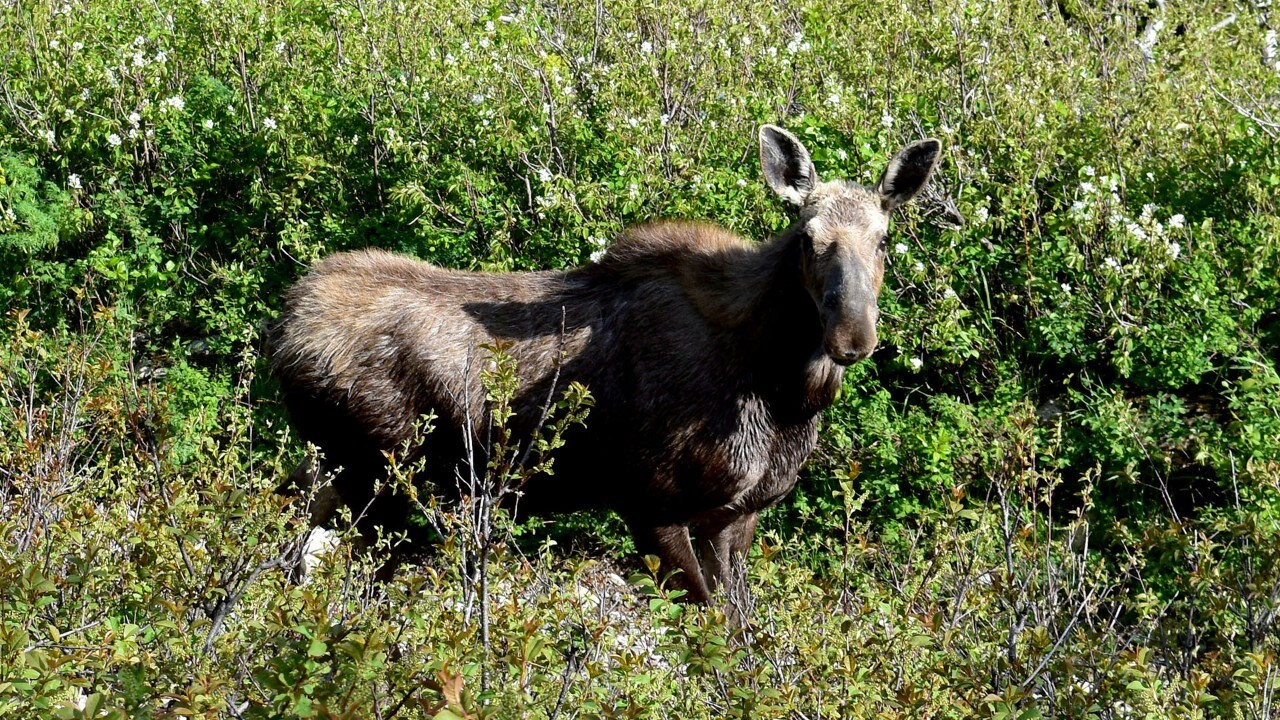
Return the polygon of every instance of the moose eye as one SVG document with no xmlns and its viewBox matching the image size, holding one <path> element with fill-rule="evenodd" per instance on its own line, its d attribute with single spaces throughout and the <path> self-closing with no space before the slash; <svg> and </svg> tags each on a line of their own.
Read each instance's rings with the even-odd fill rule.
<svg viewBox="0 0 1280 720">
<path fill-rule="evenodd" d="M 877 246 L 877 250 L 881 253 L 885 253 L 887 249 L 888 243 L 888 236 L 884 234 L 880 239 Z"/>
</svg>

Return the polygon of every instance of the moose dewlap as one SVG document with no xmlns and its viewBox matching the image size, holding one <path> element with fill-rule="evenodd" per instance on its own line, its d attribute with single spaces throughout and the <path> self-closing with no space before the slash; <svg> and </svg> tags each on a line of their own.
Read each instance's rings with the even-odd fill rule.
<svg viewBox="0 0 1280 720">
<path fill-rule="evenodd" d="M 877 297 L 882 284 L 889 213 L 919 193 L 937 164 L 941 144 L 931 138 L 908 145 L 892 159 L 875 187 L 819 179 L 805 147 L 794 135 L 768 124 L 758 134 L 765 182 L 799 211 L 798 221 L 766 243 L 750 243 L 715 225 L 665 221 L 629 229 L 599 261 L 567 272 L 481 273 L 445 270 L 411 258 L 374 250 L 336 254 L 322 261 L 288 292 L 283 313 L 271 332 L 270 360 L 294 424 L 304 440 L 317 445 L 342 501 L 363 516 L 364 529 L 403 527 L 408 504 L 398 498 L 372 496 L 377 478 L 386 472 L 385 455 L 413 436 L 415 422 L 426 412 L 437 415 L 436 428 L 416 451 L 439 487 L 466 473 L 468 439 L 484 439 L 489 419 L 480 374 L 486 364 L 485 343 L 506 342 L 520 378 L 512 430 L 517 441 L 533 433 L 548 397 L 574 380 L 588 387 L 596 401 L 585 426 L 573 428 L 555 457 L 555 475 L 530 480 L 519 503 L 521 512 L 550 512 L 592 507 L 612 509 L 626 520 L 642 553 L 657 555 L 697 601 L 707 601 L 718 585 L 743 581 L 734 556 L 749 550 L 758 513 L 791 492 L 801 465 L 815 447 L 821 411 L 834 401 L 845 366 L 869 356 L 876 346 Z"/>
</svg>

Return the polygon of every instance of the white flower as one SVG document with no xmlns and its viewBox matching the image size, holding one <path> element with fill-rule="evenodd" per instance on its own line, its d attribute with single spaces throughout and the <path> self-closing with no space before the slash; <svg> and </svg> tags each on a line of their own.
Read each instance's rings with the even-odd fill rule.
<svg viewBox="0 0 1280 720">
<path fill-rule="evenodd" d="M 537 173 L 539 181 L 545 184 L 550 182 L 553 178 L 553 174 L 546 166 L 538 169 Z"/>
<path fill-rule="evenodd" d="M 652 52 L 652 44 L 648 41 L 643 41 L 640 47 L 641 52 L 647 54 Z"/>
<path fill-rule="evenodd" d="M 985 206 L 977 208 L 974 212 L 975 222 L 980 225 L 986 223 L 989 218 L 989 211 Z"/>
<path fill-rule="evenodd" d="M 147 58 L 140 52 L 135 52 L 132 56 L 132 65 L 135 67 L 145 67 L 148 63 Z"/>
<path fill-rule="evenodd" d="M 669 123 L 670 117 L 668 113 L 663 113 L 659 118 L 661 126 L 665 126 Z"/>
<path fill-rule="evenodd" d="M 75 114 L 74 110 L 70 108 L 64 109 L 64 119 L 68 120 L 74 118 Z"/>
<path fill-rule="evenodd" d="M 917 357 L 912 357 L 909 362 L 910 365 L 913 370 L 918 371 L 922 368 L 923 362 L 921 358 Z"/>
<path fill-rule="evenodd" d="M 128 122 L 132 125 L 136 127 L 140 124 L 141 118 L 140 114 L 136 112 L 131 112 L 128 117 Z"/>
<path fill-rule="evenodd" d="M 40 132 L 41 137 L 50 145 L 54 144 L 56 139 L 56 132 L 52 129 L 47 129 Z"/>
<path fill-rule="evenodd" d="M 1065 294 L 1070 294 L 1072 290 L 1071 284 L 1067 283 L 1062 283 L 1060 286 L 1062 290 Z"/>
<path fill-rule="evenodd" d="M 139 47 L 145 44 L 146 40 L 143 36 L 140 35 L 135 37 L 133 44 L 135 47 Z"/>
<path fill-rule="evenodd" d="M 75 41 L 72 46 L 73 51 L 78 52 L 82 50 L 84 46 L 82 42 Z"/>
<path fill-rule="evenodd" d="M 1094 177 L 1096 172 L 1095 167 L 1091 166 L 1085 166 L 1082 170 L 1083 174 L 1089 177 Z"/>
<path fill-rule="evenodd" d="M 848 157 L 848 152 L 841 148 L 836 150 L 836 154 L 838 158 L 842 161 L 847 161 Z"/>
<path fill-rule="evenodd" d="M 907 244 L 903 242 L 897 242 L 894 248 L 896 254 L 901 255 L 906 254 L 909 248 Z"/>
<path fill-rule="evenodd" d="M 945 299 L 957 299 L 957 294 L 952 287 L 947 287 L 943 294 Z"/>
<path fill-rule="evenodd" d="M 284 54 L 287 48 L 286 42 L 282 41 L 278 41 L 274 46 L 274 51 L 278 54 Z"/>
<path fill-rule="evenodd" d="M 49 47 L 55 50 L 59 49 L 60 45 L 60 41 L 55 38 L 49 42 Z"/>
<path fill-rule="evenodd" d="M 1158 206 L 1152 203 L 1147 203 L 1142 206 L 1140 219 L 1144 221 L 1149 220 L 1153 215 Z"/>
<path fill-rule="evenodd" d="M 1080 189 L 1083 193 L 1088 194 L 1092 194 L 1096 189 L 1092 182 L 1086 181 L 1080 184 Z"/>
<path fill-rule="evenodd" d="M 592 252 L 590 255 L 591 262 L 599 263 L 601 259 L 602 260 L 606 253 L 606 249 L 602 248 Z"/>
<path fill-rule="evenodd" d="M 265 128 L 269 130 L 275 130 L 277 127 L 277 122 L 272 118 L 268 117 L 263 119 L 262 123 Z"/>
<path fill-rule="evenodd" d="M 918 273 L 923 273 L 925 269 L 923 263 L 918 261 L 914 263 L 913 268 L 914 272 Z"/>
<path fill-rule="evenodd" d="M 1104 265 L 1108 268 L 1114 271 L 1119 272 L 1121 268 L 1120 263 L 1113 257 L 1106 257 L 1104 260 Z"/>
<path fill-rule="evenodd" d="M 180 111 L 185 108 L 185 100 L 180 96 L 175 95 L 170 97 L 164 101 L 167 106 Z"/>
<path fill-rule="evenodd" d="M 1072 203 L 1071 210 L 1074 213 L 1078 214 L 1082 214 L 1086 211 L 1087 207 L 1083 201 L 1076 200 Z"/>
<path fill-rule="evenodd" d="M 154 57 L 154 62 L 161 64 L 165 63 L 167 60 L 167 52 L 162 50 L 156 53 Z"/>
<path fill-rule="evenodd" d="M 1126 227 L 1127 231 L 1136 238 L 1144 241 L 1148 239 L 1148 235 L 1140 226 L 1135 223 L 1130 222 Z"/>
<path fill-rule="evenodd" d="M 473 93 L 470 98 L 472 103 L 478 105 L 482 104 L 486 99 L 484 95 L 480 93 Z"/>
<path fill-rule="evenodd" d="M 81 177 L 80 175 L 72 173 L 68 177 L 67 183 L 70 188 L 78 190 L 82 188 Z"/>
<path fill-rule="evenodd" d="M 1168 225 L 1173 228 L 1182 228 L 1185 223 L 1185 218 L 1183 214 L 1179 213 L 1169 218 Z"/>
<path fill-rule="evenodd" d="M 1181 245 L 1177 242 L 1170 242 L 1166 248 L 1167 252 L 1171 259 L 1177 259 L 1181 253 Z"/>
<path fill-rule="evenodd" d="M 81 100 L 87 101 L 91 96 L 91 90 L 87 87 L 83 87 L 80 92 L 80 96 Z"/>
<path fill-rule="evenodd" d="M 882 114 L 881 123 L 883 127 L 887 128 L 891 128 L 894 124 L 894 120 L 892 116 L 887 112 Z"/>
<path fill-rule="evenodd" d="M 836 107 L 840 105 L 842 100 L 840 95 L 837 93 L 833 93 L 827 98 L 826 103 L 830 106 Z"/>
<path fill-rule="evenodd" d="M 214 125 L 214 121 L 211 119 L 205 119 L 202 124 L 205 130 L 209 130 L 213 129 Z"/>
<path fill-rule="evenodd" d="M 119 135 L 112 133 L 107 137 L 107 141 L 111 146 L 116 147 L 120 146 L 122 144 L 122 140 Z"/>
<path fill-rule="evenodd" d="M 747 181 L 743 178 L 739 178 L 736 182 L 739 187 L 746 187 L 747 185 Z"/>
</svg>

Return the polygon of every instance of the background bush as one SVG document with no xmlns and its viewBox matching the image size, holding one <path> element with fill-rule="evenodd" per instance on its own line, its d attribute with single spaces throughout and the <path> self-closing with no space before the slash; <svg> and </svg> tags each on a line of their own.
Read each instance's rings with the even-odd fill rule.
<svg viewBox="0 0 1280 720">
<path fill-rule="evenodd" d="M 514 4 L 196 0 L 146 4 L 10 1 L 0 10 L 0 338 L 0 714 L 7 716 L 546 716 L 1267 717 L 1275 712 L 1280 591 L 1280 219 L 1280 68 L 1269 7 L 1245 2 L 891 2 Z M 768 515 L 752 568 L 757 620 L 746 631 L 727 628 L 719 612 L 677 605 L 642 571 L 631 588 L 616 581 L 634 571 L 616 527 L 572 518 L 493 548 L 494 595 L 477 600 L 451 547 L 381 587 L 343 550 L 328 554 L 307 585 L 288 585 L 281 571 L 302 510 L 271 492 L 299 456 L 259 360 L 260 336 L 285 286 L 323 253 L 368 245 L 396 249 L 450 267 L 508 270 L 569 267 L 586 261 L 626 225 L 658 217 L 705 217 L 758 240 L 790 221 L 759 180 L 753 133 L 760 122 L 780 122 L 805 140 L 822 175 L 872 182 L 896 147 L 926 134 L 942 138 L 946 156 L 929 193 L 894 224 L 879 353 L 852 369 L 796 496 Z"/>
</svg>

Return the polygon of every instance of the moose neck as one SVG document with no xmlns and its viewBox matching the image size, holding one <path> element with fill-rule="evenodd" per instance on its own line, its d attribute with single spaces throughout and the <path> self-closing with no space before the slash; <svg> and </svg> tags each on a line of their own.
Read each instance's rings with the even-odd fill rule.
<svg viewBox="0 0 1280 720">
<path fill-rule="evenodd" d="M 775 412 L 801 419 L 808 418 L 833 403 L 843 375 L 843 368 L 829 359 L 822 349 L 823 332 L 818 309 L 806 287 L 802 264 L 806 246 L 804 225 L 796 223 L 769 241 L 734 259 L 723 268 L 722 282 L 712 295 L 719 307 L 703 309 L 720 316 L 739 338 L 742 362 L 749 368 L 758 391 L 768 399 Z"/>
</svg>

